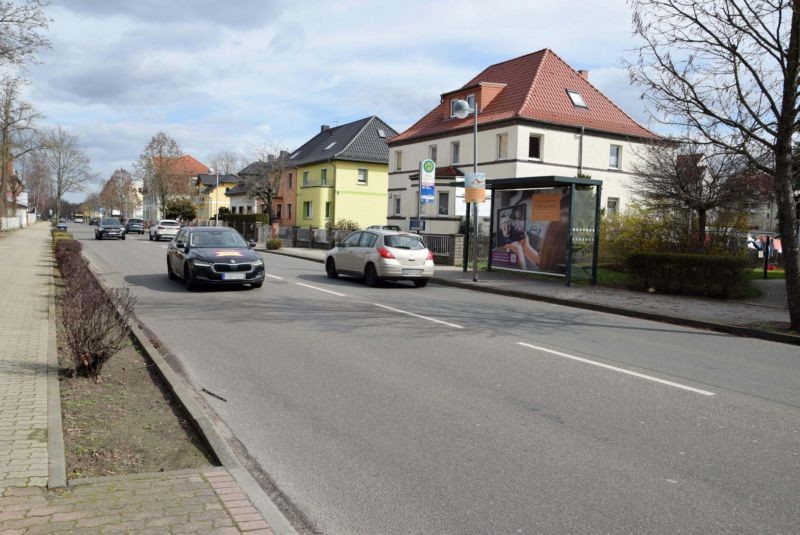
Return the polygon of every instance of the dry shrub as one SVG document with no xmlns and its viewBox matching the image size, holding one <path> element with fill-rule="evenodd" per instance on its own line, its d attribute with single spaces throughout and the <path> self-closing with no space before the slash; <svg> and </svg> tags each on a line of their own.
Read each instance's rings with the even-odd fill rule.
<svg viewBox="0 0 800 535">
<path fill-rule="evenodd" d="M 64 337 L 72 358 L 74 373 L 99 381 L 101 369 L 107 360 L 126 345 L 128 340 L 129 326 L 136 299 L 127 288 L 106 290 L 99 284 L 79 253 L 67 249 L 56 252 L 56 256 L 64 281 L 64 292 L 60 299 L 62 310 L 61 319 L 64 329 Z"/>
</svg>

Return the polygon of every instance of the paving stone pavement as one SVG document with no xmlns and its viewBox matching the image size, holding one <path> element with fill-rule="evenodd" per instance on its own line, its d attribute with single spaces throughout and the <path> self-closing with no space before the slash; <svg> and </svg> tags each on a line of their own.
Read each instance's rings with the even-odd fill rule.
<svg viewBox="0 0 800 535">
<path fill-rule="evenodd" d="M 207 534 L 271 534 L 275 533 L 227 469 L 217 468 L 70 481 L 67 487 L 48 489 L 48 458 L 60 452 L 48 452 L 48 378 L 49 294 L 52 285 L 49 224 L 39 223 L 31 227 L 0 235 L 0 535 L 141 533 L 164 534 L 194 533 Z"/>
<path fill-rule="evenodd" d="M 10 233 L 0 241 L 0 287 L 2 294 L 0 301 L 0 490 L 8 486 L 46 486 L 48 475 L 47 423 L 47 367 L 48 299 L 50 287 L 49 225 L 39 224 L 30 228 Z"/>
<path fill-rule="evenodd" d="M 83 535 L 127 533 L 146 534 L 179 534 L 196 533 L 214 535 L 242 534 L 265 535 L 274 533 L 225 468 L 216 469 L 102 478 L 60 489 L 49 490 L 33 487 L 7 487 L 0 498 L 0 535 L 23 535 L 79 533 Z"/>
</svg>

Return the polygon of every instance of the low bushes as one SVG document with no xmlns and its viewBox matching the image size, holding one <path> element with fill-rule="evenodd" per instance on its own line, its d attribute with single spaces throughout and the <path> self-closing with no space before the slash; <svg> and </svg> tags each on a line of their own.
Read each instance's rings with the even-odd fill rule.
<svg viewBox="0 0 800 535">
<path fill-rule="evenodd" d="M 101 370 L 106 361 L 127 343 L 129 326 L 135 303 L 135 298 L 127 288 L 104 290 L 91 272 L 81 255 L 81 243 L 74 240 L 62 239 L 54 243 L 55 255 L 64 283 L 64 290 L 60 300 L 62 310 L 61 319 L 64 330 L 64 338 L 72 359 L 74 373 L 99 381 Z"/>
<path fill-rule="evenodd" d="M 665 293 L 728 298 L 741 296 L 746 286 L 746 277 L 744 272 L 747 262 L 743 256 L 720 256 L 689 254 L 655 253 L 638 252 L 628 255 L 625 262 L 626 271 L 631 275 L 631 289 L 642 290 L 654 289 Z"/>
<path fill-rule="evenodd" d="M 266 248 L 269 250 L 276 250 L 281 248 L 283 244 L 282 240 L 278 238 L 273 238 L 266 241 Z"/>
</svg>

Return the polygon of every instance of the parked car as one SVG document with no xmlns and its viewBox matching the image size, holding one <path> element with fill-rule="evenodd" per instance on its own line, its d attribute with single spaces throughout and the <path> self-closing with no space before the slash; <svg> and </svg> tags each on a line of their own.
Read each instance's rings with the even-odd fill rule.
<svg viewBox="0 0 800 535">
<path fill-rule="evenodd" d="M 61 218 L 56 225 L 56 227 L 58 230 L 66 232 L 68 228 L 68 224 L 64 218 Z"/>
<path fill-rule="evenodd" d="M 84 223 L 84 217 L 81 215 L 77 215 L 75 216 L 74 217 L 74 222 L 77 223 Z"/>
<path fill-rule="evenodd" d="M 114 238 L 124 240 L 125 238 L 125 230 L 121 222 L 117 219 L 110 218 L 108 219 L 101 219 L 98 224 L 95 230 L 95 237 L 98 241 L 104 238 Z"/>
<path fill-rule="evenodd" d="M 173 239 L 181 228 L 181 223 L 175 220 L 163 219 L 150 227 L 149 232 L 149 239 L 158 241 L 164 238 Z"/>
<path fill-rule="evenodd" d="M 252 249 L 256 242 L 246 242 L 236 230 L 225 227 L 185 227 L 180 229 L 175 239 L 169 244 L 167 252 L 167 275 L 172 280 L 182 278 L 186 288 L 191 290 L 202 284 L 221 285 L 243 285 L 248 284 L 253 288 L 260 288 L 263 284 L 265 276 L 263 258 Z"/>
<path fill-rule="evenodd" d="M 90 226 L 93 225 L 98 225 L 100 218 L 96 217 L 91 217 L 90 220 Z"/>
<path fill-rule="evenodd" d="M 353 232 L 327 253 L 325 266 L 328 277 L 336 278 L 341 274 L 363 277 L 369 286 L 375 286 L 383 280 L 411 280 L 416 287 L 424 287 L 433 276 L 435 267 L 432 252 L 428 250 L 421 238 L 417 234 L 379 229 Z"/>
<path fill-rule="evenodd" d="M 143 236 L 144 232 L 144 220 L 137 218 L 129 218 L 125 225 L 125 233 L 137 233 Z"/>
</svg>

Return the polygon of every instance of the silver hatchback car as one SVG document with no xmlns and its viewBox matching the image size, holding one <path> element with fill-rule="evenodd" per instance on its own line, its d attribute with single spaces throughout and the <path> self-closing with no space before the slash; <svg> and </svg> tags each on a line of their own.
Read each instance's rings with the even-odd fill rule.
<svg viewBox="0 0 800 535">
<path fill-rule="evenodd" d="M 342 274 L 363 277 L 369 286 L 374 286 L 383 280 L 411 280 L 416 287 L 425 287 L 429 279 L 434 276 L 434 265 L 433 254 L 427 248 L 420 236 L 406 232 L 378 229 L 369 229 L 354 232 L 328 252 L 326 258 L 326 272 L 329 278 L 335 278 Z"/>
</svg>

